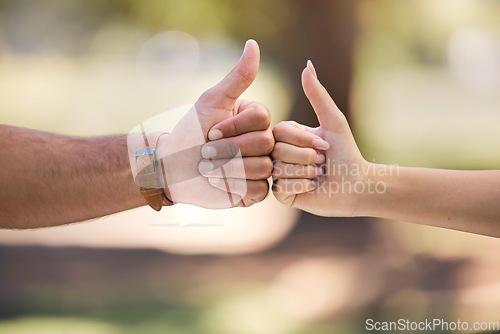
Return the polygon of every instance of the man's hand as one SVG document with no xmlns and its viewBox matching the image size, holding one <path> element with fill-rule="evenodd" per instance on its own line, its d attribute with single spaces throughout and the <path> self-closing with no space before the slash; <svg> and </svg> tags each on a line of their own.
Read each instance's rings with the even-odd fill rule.
<svg viewBox="0 0 500 334">
<path fill-rule="evenodd" d="M 238 100 L 239 96 L 250 86 L 258 72 L 260 55 L 257 43 L 250 39 L 246 44 L 244 53 L 235 67 L 220 83 L 203 93 L 193 107 L 176 126 L 170 134 L 161 138 L 158 146 L 159 154 L 165 163 L 166 171 L 166 194 L 175 202 L 197 205 L 208 208 L 226 208 L 236 206 L 248 206 L 261 201 L 266 197 L 269 189 L 267 178 L 271 176 L 272 162 L 268 155 L 273 150 L 274 138 L 270 129 L 270 116 L 268 110 L 259 103 Z"/>
</svg>

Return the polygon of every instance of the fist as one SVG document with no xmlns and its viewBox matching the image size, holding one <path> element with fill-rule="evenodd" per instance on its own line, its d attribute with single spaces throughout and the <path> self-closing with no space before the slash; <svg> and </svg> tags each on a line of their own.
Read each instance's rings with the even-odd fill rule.
<svg viewBox="0 0 500 334">
<path fill-rule="evenodd" d="M 269 190 L 267 179 L 271 176 L 272 162 L 268 156 L 274 146 L 274 138 L 270 129 L 270 114 L 264 106 L 256 102 L 238 100 L 239 96 L 250 86 L 258 72 L 260 55 L 257 43 L 251 39 L 247 43 L 243 54 L 235 68 L 219 83 L 202 94 L 194 106 L 183 118 L 168 136 L 162 136 L 158 145 L 166 170 L 165 194 L 173 201 L 179 203 L 192 204 L 206 208 L 217 209 L 233 207 L 246 207 L 261 201 L 266 197 Z"/>
</svg>

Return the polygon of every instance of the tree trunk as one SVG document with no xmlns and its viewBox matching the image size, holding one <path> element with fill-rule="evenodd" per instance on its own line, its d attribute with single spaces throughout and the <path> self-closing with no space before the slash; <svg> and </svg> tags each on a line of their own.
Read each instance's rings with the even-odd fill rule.
<svg viewBox="0 0 500 334">
<path fill-rule="evenodd" d="M 278 63 L 283 64 L 281 69 L 287 73 L 292 86 L 293 102 L 290 118 L 298 122 L 313 126 L 318 124 L 314 113 L 303 92 L 300 80 L 300 75 L 308 59 L 312 60 L 321 81 L 330 93 L 339 107 L 349 119 L 350 109 L 349 99 L 352 73 L 353 53 L 356 29 L 355 14 L 355 1 L 337 0 L 300 0 L 295 2 L 298 15 L 292 24 L 285 26 L 285 30 L 274 38 L 280 38 L 279 42 L 275 40 L 265 40 L 262 50 L 270 50 L 270 56 L 276 59 Z"/>
</svg>

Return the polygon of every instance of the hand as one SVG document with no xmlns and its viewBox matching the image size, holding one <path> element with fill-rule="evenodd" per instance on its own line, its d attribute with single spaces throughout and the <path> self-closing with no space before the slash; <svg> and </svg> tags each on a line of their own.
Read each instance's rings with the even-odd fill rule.
<svg viewBox="0 0 500 334">
<path fill-rule="evenodd" d="M 316 72 L 310 60 L 302 75 L 302 83 L 304 91 L 316 113 L 320 124 L 318 128 L 312 128 L 292 122 L 282 122 L 274 127 L 273 132 L 276 142 L 272 155 L 275 161 L 272 175 L 275 180 L 273 187 L 274 195 L 281 203 L 323 216 L 351 216 L 355 215 L 362 184 L 365 190 L 370 181 L 366 177 L 371 166 L 362 157 L 356 144 L 346 119 L 317 78 Z"/>
<path fill-rule="evenodd" d="M 158 146 L 167 171 L 165 192 L 174 202 L 192 204 L 208 208 L 226 208 L 236 206 L 248 206 L 261 201 L 268 195 L 269 187 L 266 179 L 271 176 L 272 162 L 268 156 L 274 145 L 274 139 L 270 128 L 270 114 L 260 103 L 238 100 L 239 96 L 248 88 L 257 75 L 260 55 L 257 43 L 251 39 L 246 45 L 245 50 L 237 65 L 222 81 L 202 94 L 194 106 L 182 119 L 168 136 L 163 136 Z"/>
</svg>

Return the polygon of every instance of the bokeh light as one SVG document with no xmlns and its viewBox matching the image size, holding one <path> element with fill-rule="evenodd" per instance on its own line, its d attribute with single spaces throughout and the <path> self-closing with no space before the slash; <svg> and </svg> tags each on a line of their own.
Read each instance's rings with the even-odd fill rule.
<svg viewBox="0 0 500 334">
<path fill-rule="evenodd" d="M 174 31 L 165 31 L 154 36 L 146 42 L 139 52 L 137 60 L 137 74 L 141 83 L 147 86 L 151 86 L 157 89 L 164 89 L 166 94 L 170 90 L 181 87 L 189 83 L 198 67 L 199 57 L 199 46 L 196 38 L 191 35 L 184 32 Z"/>
<path fill-rule="evenodd" d="M 95 2 L 79 0 L 0 0 L 0 118 L 3 123 L 77 136 L 125 135 L 137 124 L 171 109 L 159 130 L 170 130 L 186 109 L 176 107 L 194 103 L 201 93 L 224 77 L 238 59 L 245 40 L 252 37 L 262 45 L 261 69 L 255 82 L 242 98 L 263 102 L 270 109 L 273 125 L 293 115 L 313 122 L 314 114 L 300 88 L 300 74 L 307 59 L 312 59 L 335 99 L 352 107 L 345 110 L 365 157 L 372 161 L 410 166 L 462 169 L 499 169 L 500 79 L 499 70 L 500 2 L 477 0 L 394 0 L 242 1 L 114 0 Z M 299 334 L 362 333 L 367 316 L 387 322 L 397 317 L 418 319 L 437 317 L 448 320 L 499 321 L 500 298 L 499 244 L 496 239 L 399 222 L 364 219 L 324 219 L 282 206 L 270 195 L 264 202 L 249 209 L 237 209 L 211 214 L 190 207 L 166 208 L 159 214 L 145 207 L 70 226 L 30 231 L 0 231 L 0 334 L 44 333 L 149 334 L 166 333 L 195 334 Z M 180 227 L 179 221 L 193 223 Z"/>
</svg>

